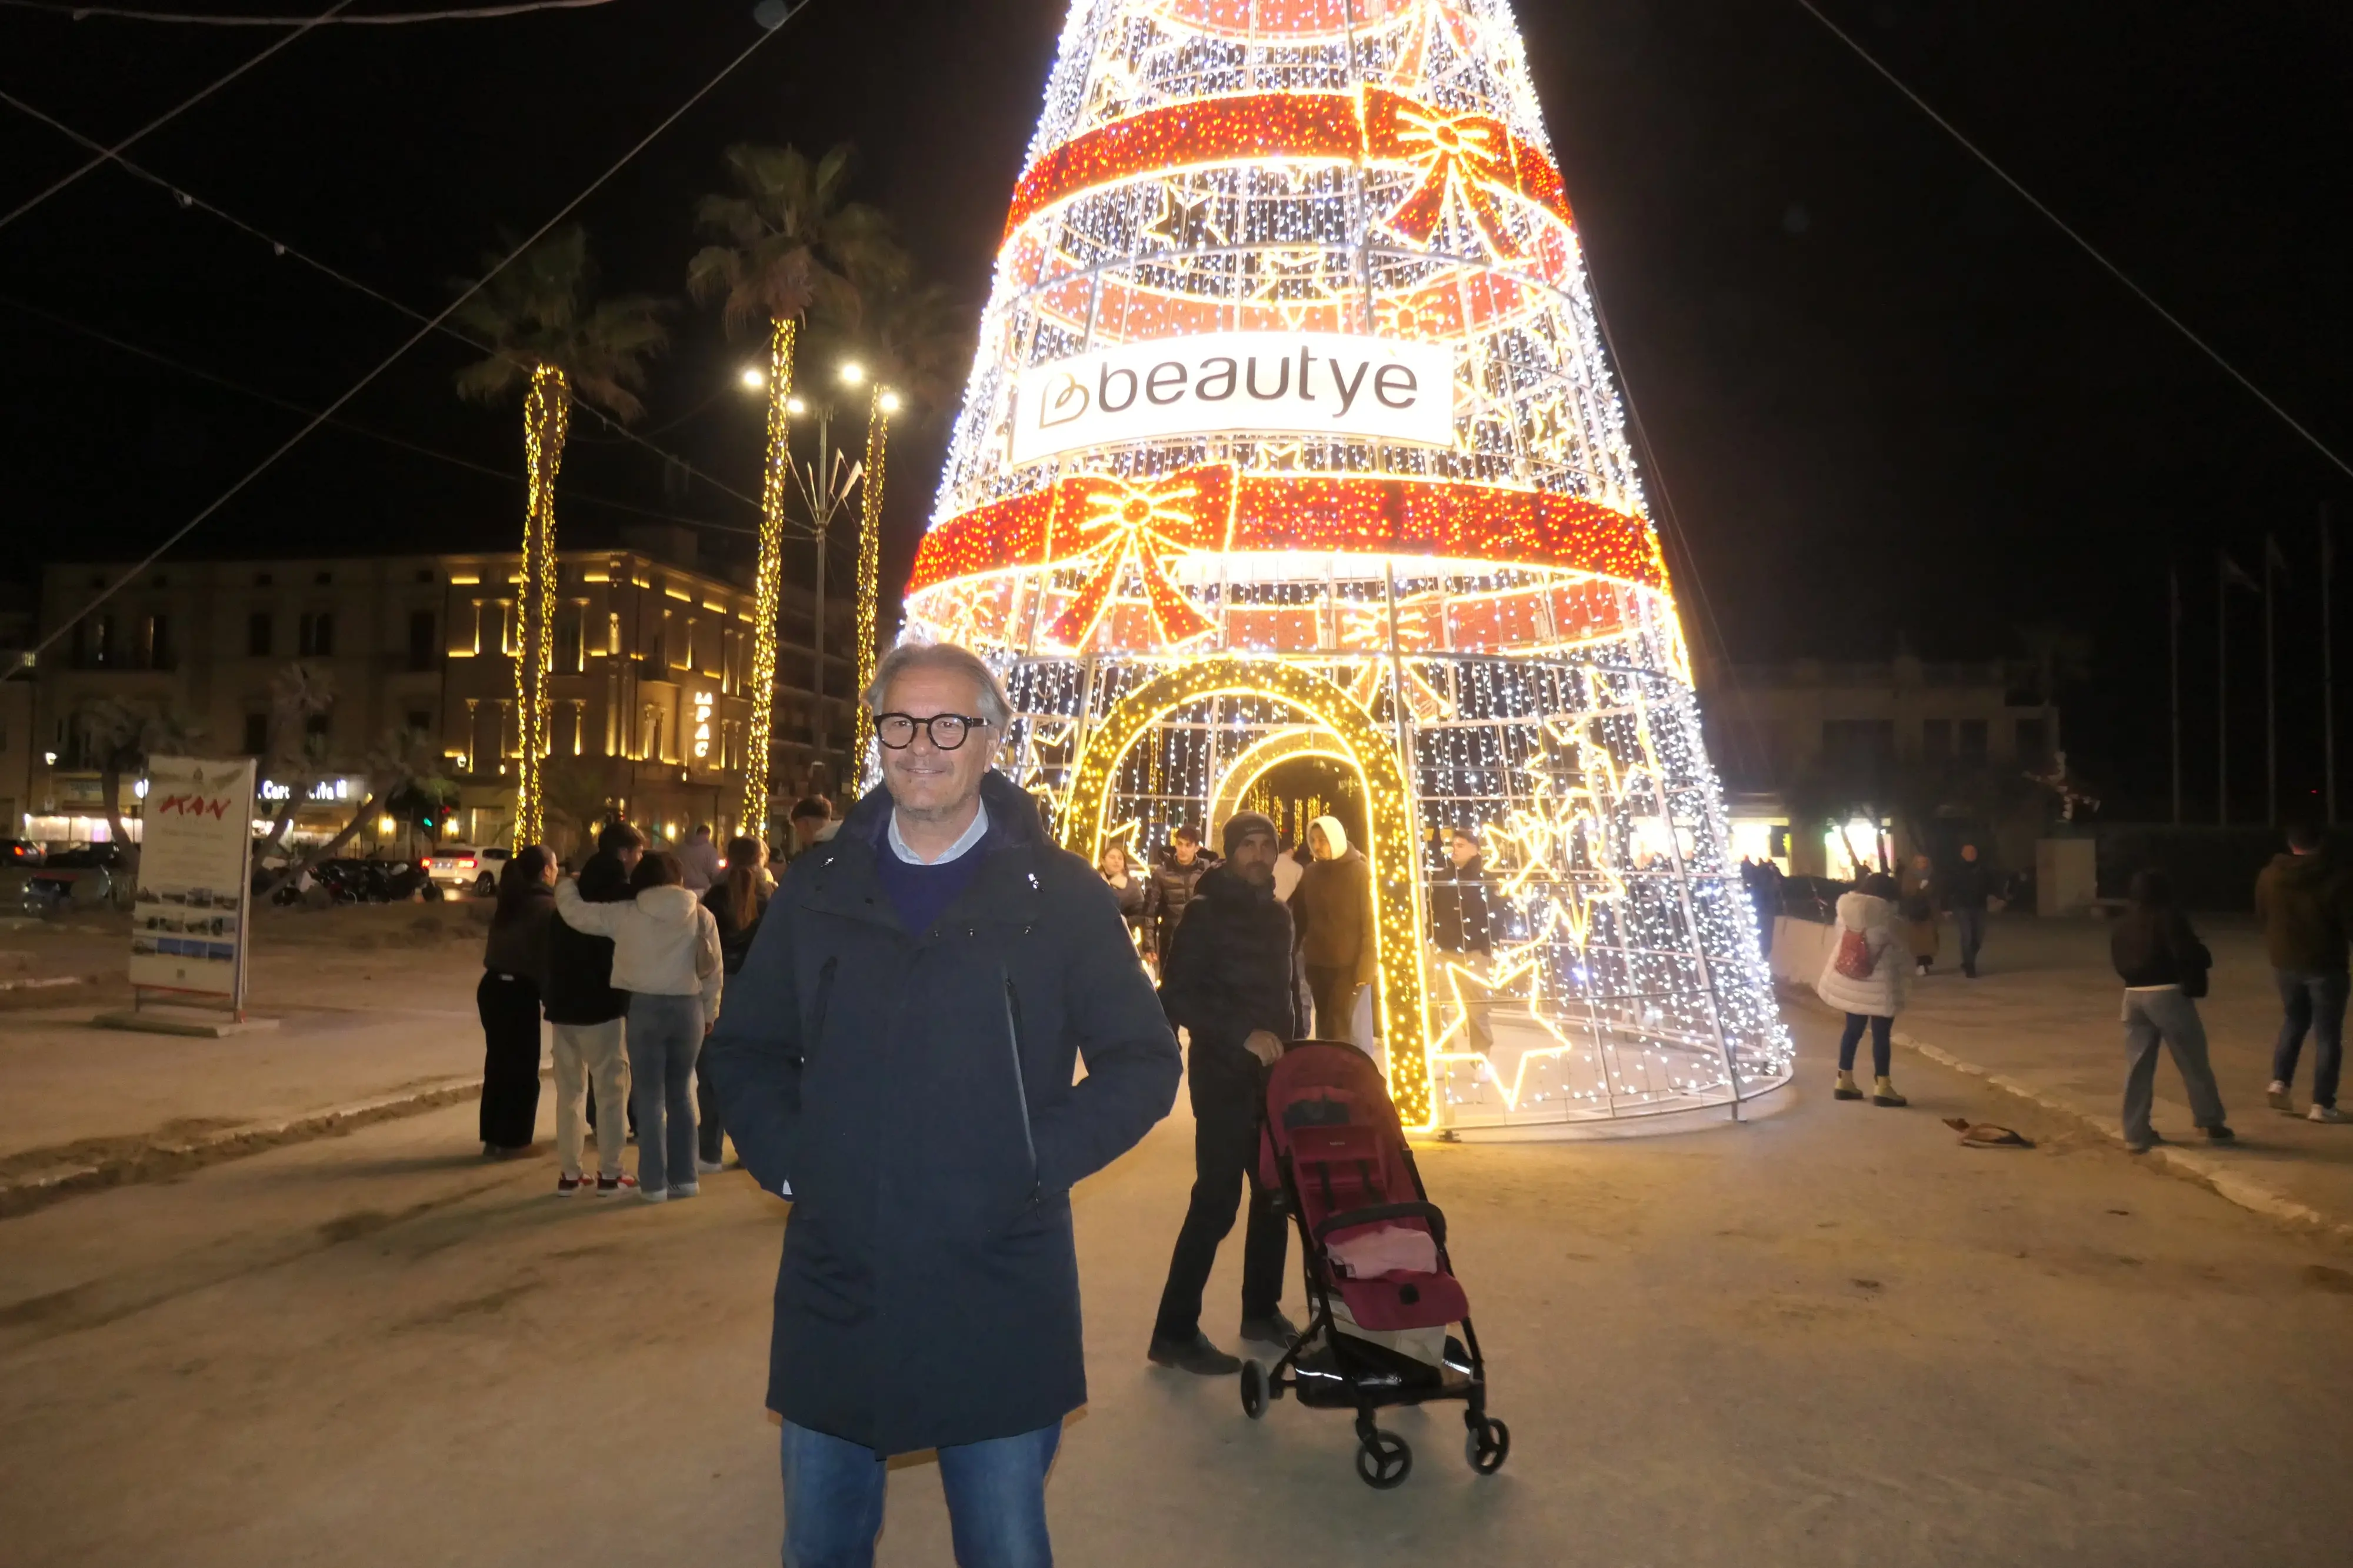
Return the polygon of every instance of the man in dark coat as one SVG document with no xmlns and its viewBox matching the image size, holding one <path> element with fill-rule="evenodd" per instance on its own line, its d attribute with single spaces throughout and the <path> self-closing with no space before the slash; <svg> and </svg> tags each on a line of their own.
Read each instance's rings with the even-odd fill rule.
<svg viewBox="0 0 2353 1568">
<path fill-rule="evenodd" d="M 1043 1484 L 1067 1414 L 1086 1401 L 1070 1187 L 1132 1147 L 1172 1106 L 1181 1061 L 1108 889 L 1092 868 L 1047 840 L 1030 799 L 989 767 L 1011 714 L 1001 687 L 980 659 L 953 645 L 906 645 L 886 655 L 866 699 L 881 748 L 884 784 L 852 808 L 838 835 L 794 861 L 776 893 L 706 1053 L 727 1127 L 755 1181 L 795 1196 L 778 1280 L 767 1404 L 781 1415 L 787 1563 L 871 1563 L 890 1456 L 936 1447 L 960 1561 L 1047 1562 Z"/>
<path fill-rule="evenodd" d="M 1494 917 L 1493 895 L 1474 827 L 1466 826 L 1454 828 L 1449 842 L 1449 864 L 1431 878 L 1428 889 L 1434 983 L 1440 997 L 1459 991 L 1463 1002 L 1465 1032 L 1470 1048 L 1483 1053 L 1492 1051 L 1494 1044 L 1490 1019 L 1488 981 L 1492 972 Z M 1464 972 L 1461 977 L 1448 973 L 1449 967 Z"/>
<path fill-rule="evenodd" d="M 1961 862 L 1946 882 L 1947 903 L 1955 921 L 1958 941 L 1960 966 L 1965 978 L 1977 978 L 1977 964 L 1985 932 L 1987 903 L 1997 885 L 1990 868 L 1980 859 L 1978 846 L 1967 842 L 1960 848 Z"/>
<path fill-rule="evenodd" d="M 1227 859 L 1200 879 L 1189 909 L 1163 957 L 1162 1003 L 1170 1022 L 1188 1031 L 1190 1094 L 1196 1120 L 1197 1176 L 1146 1352 L 1153 1363 L 1208 1376 L 1238 1373 L 1240 1362 L 1219 1350 L 1198 1328 L 1203 1295 L 1219 1246 L 1231 1229 L 1247 1179 L 1249 1198 L 1243 1260 L 1241 1337 L 1287 1349 L 1298 1331 L 1279 1309 L 1287 1246 L 1287 1226 L 1256 1173 L 1263 1069 L 1280 1058 L 1284 1041 L 1302 1035 L 1291 971 L 1292 928 L 1289 911 L 1273 895 L 1273 865 L 1280 847 L 1271 820 L 1246 811 L 1229 819 L 1222 833 Z"/>
<path fill-rule="evenodd" d="M 2348 934 L 2353 932 L 2353 879 L 2330 851 L 2324 833 L 2314 825 L 2295 824 L 2287 830 L 2288 852 L 2276 856 L 2258 877 L 2253 895 L 2283 1008 L 2283 1021 L 2275 1041 L 2269 1104 L 2293 1114 L 2292 1087 L 2303 1042 L 2308 1032 L 2316 1044 L 2309 1121 L 2338 1123 L 2348 1119 L 2336 1108 L 2342 1052 L 2342 1035 L 2348 994 Z"/>
<path fill-rule="evenodd" d="M 1158 929 L 1155 951 L 1165 954 L 1169 942 L 1200 879 L 1218 863 L 1218 857 L 1203 850 L 1200 832 L 1189 824 L 1178 826 L 1151 868 L 1158 913 Z"/>
</svg>

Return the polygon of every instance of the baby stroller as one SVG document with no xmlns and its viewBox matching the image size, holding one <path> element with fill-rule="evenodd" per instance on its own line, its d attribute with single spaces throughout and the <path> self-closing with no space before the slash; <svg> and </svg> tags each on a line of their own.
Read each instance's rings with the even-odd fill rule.
<svg viewBox="0 0 2353 1568">
<path fill-rule="evenodd" d="M 1444 1215 L 1428 1198 L 1378 1071 L 1366 1055 L 1347 1045 L 1311 1040 L 1293 1044 L 1270 1073 L 1261 1140 L 1261 1180 L 1298 1221 L 1311 1316 L 1297 1343 L 1270 1370 L 1253 1359 L 1240 1374 L 1243 1409 L 1255 1421 L 1289 1389 L 1308 1407 L 1356 1409 L 1359 1477 L 1379 1490 L 1401 1485 L 1411 1469 L 1412 1453 L 1403 1438 L 1375 1425 L 1375 1410 L 1455 1398 L 1465 1401 L 1466 1458 L 1481 1475 L 1499 1470 L 1509 1451 L 1509 1428 L 1485 1413 L 1486 1379 L 1465 1296 L 1447 1260 Z M 1459 1322 L 1461 1341 L 1444 1331 Z"/>
</svg>

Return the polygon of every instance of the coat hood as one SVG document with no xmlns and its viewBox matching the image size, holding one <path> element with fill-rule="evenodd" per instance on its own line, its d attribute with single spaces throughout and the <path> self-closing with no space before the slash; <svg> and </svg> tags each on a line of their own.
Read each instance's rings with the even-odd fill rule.
<svg viewBox="0 0 2353 1568">
<path fill-rule="evenodd" d="M 636 905 L 639 911 L 653 920 L 665 924 L 691 924 L 701 906 L 699 895 L 682 886 L 672 885 L 648 888 L 636 894 Z"/>
<path fill-rule="evenodd" d="M 1872 926 L 1888 923 L 1894 913 L 1894 905 L 1887 900 L 1857 891 L 1849 891 L 1840 897 L 1836 905 L 1837 922 L 1841 928 L 1861 931 L 1868 931 Z"/>
<path fill-rule="evenodd" d="M 1329 858 L 1335 860 L 1345 855 L 1349 847 L 1348 837 L 1345 828 L 1336 817 L 1324 816 L 1315 819 L 1310 824 L 1311 828 L 1320 828 L 1324 832 L 1331 853 Z"/>
</svg>

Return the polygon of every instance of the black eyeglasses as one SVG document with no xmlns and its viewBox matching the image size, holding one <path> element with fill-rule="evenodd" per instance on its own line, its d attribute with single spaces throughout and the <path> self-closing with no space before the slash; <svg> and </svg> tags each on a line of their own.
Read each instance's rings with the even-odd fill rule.
<svg viewBox="0 0 2353 1568">
<path fill-rule="evenodd" d="M 899 751 L 911 745 L 919 730 L 926 732 L 932 745 L 941 752 L 955 751 L 964 744 L 971 729 L 987 727 L 990 721 L 981 717 L 942 712 L 924 719 L 903 713 L 891 712 L 875 715 L 876 736 L 883 747 Z"/>
</svg>

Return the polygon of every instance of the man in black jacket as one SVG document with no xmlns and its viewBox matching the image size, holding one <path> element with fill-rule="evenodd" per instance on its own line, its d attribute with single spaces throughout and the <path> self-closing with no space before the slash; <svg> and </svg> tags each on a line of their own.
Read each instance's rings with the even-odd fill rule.
<svg viewBox="0 0 2353 1568">
<path fill-rule="evenodd" d="M 1012 714 L 1002 687 L 981 659 L 953 645 L 909 645 L 886 654 L 866 697 L 882 758 L 883 784 L 851 809 L 837 836 L 793 860 L 769 907 L 706 1051 L 723 1118 L 746 1168 L 765 1189 L 794 1194 L 776 1290 L 767 1405 L 781 1415 L 787 1563 L 871 1563 L 891 1456 L 935 1448 L 960 1562 L 1049 1562 L 1043 1489 L 1067 1414 L 1086 1401 L 1070 1188 L 1133 1146 L 1172 1106 L 1181 1061 L 1109 889 L 1092 867 L 1047 839 L 1030 797 L 989 766 Z"/>
<path fill-rule="evenodd" d="M 1155 951 L 1165 954 L 1170 940 L 1202 877 L 1219 863 L 1216 855 L 1203 851 L 1200 830 L 1188 824 L 1178 826 L 1151 869 L 1158 917 Z"/>
<path fill-rule="evenodd" d="M 1491 973 L 1494 918 L 1493 891 L 1474 828 L 1466 826 L 1456 828 L 1449 838 L 1449 866 L 1431 877 L 1428 889 L 1434 981 L 1442 995 L 1459 991 L 1463 1003 L 1465 1034 L 1471 1050 L 1491 1052 L 1494 1044 L 1489 1016 L 1488 979 Z M 1449 966 L 1462 971 L 1469 979 L 1449 974 Z"/>
<path fill-rule="evenodd" d="M 1957 929 L 1960 965 L 1965 978 L 1978 978 L 1977 963 L 1985 933 L 1987 903 L 1997 885 L 1991 870 L 1980 858 L 1977 845 L 1966 842 L 1960 848 L 1961 862 L 1946 880 L 1947 898 Z"/>
<path fill-rule="evenodd" d="M 1263 1070 L 1280 1058 L 1284 1041 L 1301 1034 L 1291 971 L 1292 916 L 1273 894 L 1273 864 L 1280 848 L 1273 823 L 1261 815 L 1244 811 L 1224 825 L 1225 862 L 1201 876 L 1189 907 L 1163 953 L 1162 1004 L 1170 1021 L 1188 1031 L 1190 1094 L 1196 1119 L 1196 1179 L 1147 1350 L 1151 1362 L 1204 1375 L 1231 1375 L 1241 1363 L 1215 1346 L 1198 1328 L 1203 1295 L 1219 1246 L 1231 1229 L 1246 1181 L 1249 1197 L 1243 1261 L 1241 1338 L 1287 1348 L 1298 1331 L 1279 1310 L 1287 1246 L 1287 1227 L 1256 1173 Z"/>
</svg>

